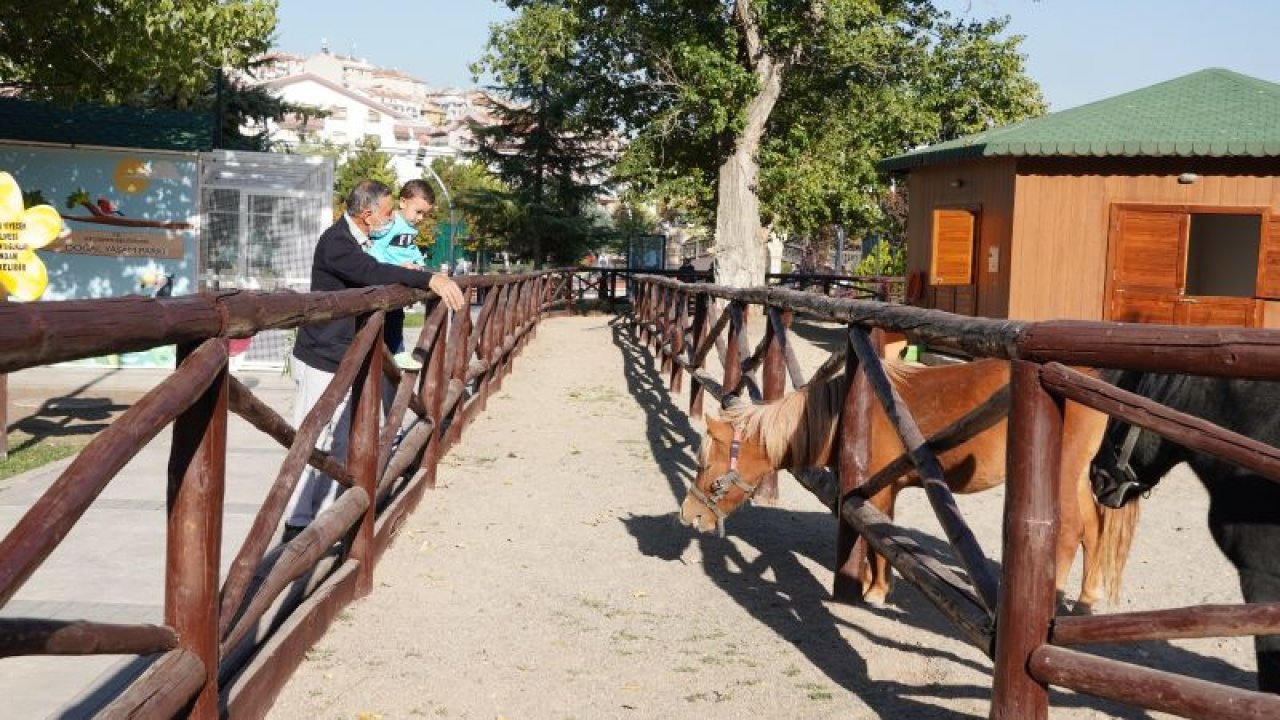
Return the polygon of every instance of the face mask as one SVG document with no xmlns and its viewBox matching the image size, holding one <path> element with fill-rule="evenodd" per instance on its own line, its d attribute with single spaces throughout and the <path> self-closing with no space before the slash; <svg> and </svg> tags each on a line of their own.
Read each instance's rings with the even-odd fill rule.
<svg viewBox="0 0 1280 720">
<path fill-rule="evenodd" d="M 369 235 L 370 239 L 379 239 L 386 236 L 390 231 L 394 223 L 394 216 L 388 219 L 386 223 L 380 226 L 371 229 Z"/>
</svg>

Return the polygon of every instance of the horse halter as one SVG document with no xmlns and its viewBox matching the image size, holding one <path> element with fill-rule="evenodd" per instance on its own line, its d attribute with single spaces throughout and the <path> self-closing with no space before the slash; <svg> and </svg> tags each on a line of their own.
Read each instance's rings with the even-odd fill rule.
<svg viewBox="0 0 1280 720">
<path fill-rule="evenodd" d="M 726 497 L 730 486 L 738 487 L 745 495 L 747 499 L 751 498 L 759 487 L 759 483 L 751 484 L 743 480 L 737 470 L 742 438 L 741 431 L 735 428 L 733 438 L 730 444 L 729 463 L 729 471 L 712 482 L 710 486 L 710 494 L 705 493 L 697 487 L 696 481 L 690 486 L 689 493 L 711 511 L 716 518 L 716 528 L 719 536 L 724 538 L 724 523 L 729 515 L 718 507 L 718 503 Z"/>
<path fill-rule="evenodd" d="M 1116 478 L 1097 468 L 1091 468 L 1091 483 L 1095 499 L 1102 505 L 1116 510 L 1138 496 L 1146 497 L 1153 488 L 1150 484 L 1140 481 L 1130 463 L 1136 443 L 1142 431 L 1141 427 L 1131 424 L 1119 452 L 1115 456 L 1115 469 L 1121 477 Z M 1110 482 L 1104 484 L 1097 479 L 1100 474 Z"/>
</svg>

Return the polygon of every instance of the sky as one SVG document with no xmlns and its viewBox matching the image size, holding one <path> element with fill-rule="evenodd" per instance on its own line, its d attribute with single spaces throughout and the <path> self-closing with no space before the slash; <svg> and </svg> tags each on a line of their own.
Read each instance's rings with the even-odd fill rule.
<svg viewBox="0 0 1280 720">
<path fill-rule="evenodd" d="M 1009 33 L 1026 36 L 1022 45 L 1028 74 L 1040 85 L 1051 110 L 1061 110 L 1118 95 L 1208 67 L 1222 67 L 1280 84 L 1280 4 L 1272 0 L 938 0 L 939 5 L 956 13 L 980 19 L 1007 14 L 1011 19 Z M 490 24 L 513 16 L 504 4 L 490 0 L 367 0 L 356 4 L 322 0 L 279 0 L 278 49 L 302 55 L 315 54 L 326 40 L 331 50 L 361 57 L 378 66 L 398 69 L 435 87 L 473 87 L 469 66 L 483 53 Z"/>
</svg>

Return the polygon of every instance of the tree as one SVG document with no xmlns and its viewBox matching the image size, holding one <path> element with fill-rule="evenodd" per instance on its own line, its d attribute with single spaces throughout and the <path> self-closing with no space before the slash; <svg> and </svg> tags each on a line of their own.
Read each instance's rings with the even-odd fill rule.
<svg viewBox="0 0 1280 720">
<path fill-rule="evenodd" d="M 491 71 L 497 80 L 490 110 L 499 119 L 497 124 L 476 130 L 477 147 L 472 157 L 498 175 L 508 189 L 487 199 L 490 205 L 519 210 L 522 217 L 508 227 L 510 245 L 541 263 L 548 255 L 560 262 L 576 262 L 604 231 L 597 227 L 590 209 L 603 187 L 610 128 L 594 113 L 588 83 L 575 61 L 576 22 L 572 15 L 554 4 L 538 3 L 528 9 L 515 21 L 492 28 L 488 52 L 475 68 Z"/>
<path fill-rule="evenodd" d="M 347 152 L 335 171 L 334 191 L 335 195 L 334 202 L 335 211 L 344 210 L 346 197 L 356 185 L 363 180 L 368 179 L 380 181 L 394 192 L 398 190 L 398 179 L 389 155 L 379 150 L 379 140 L 375 137 L 365 137 L 356 148 Z"/>
<path fill-rule="evenodd" d="M 804 231 L 837 221 L 851 226 L 878 218 L 875 199 L 882 182 L 875 170 L 876 160 L 920 143 L 945 138 L 946 133 L 1035 113 L 1043 107 L 1034 84 L 1023 78 L 1017 38 L 998 40 L 1003 22 L 957 23 L 927 0 L 689 0 L 679 3 L 632 3 L 613 0 L 507 0 L 520 14 L 513 23 L 551 6 L 572 17 L 573 61 L 595 111 L 624 127 L 631 142 L 617 169 L 620 178 L 662 200 L 676 198 L 695 205 L 715 222 L 718 282 L 735 286 L 762 285 L 765 271 L 765 240 L 771 227 Z M 961 100 L 947 97 L 954 89 L 949 80 L 959 80 L 966 90 Z"/>
<path fill-rule="evenodd" d="M 51 3 L 0 3 L 0 87 L 31 98 L 65 102 L 88 102 L 112 105 L 137 105 L 143 96 L 166 98 L 168 106 L 187 110 L 213 86 L 217 68 L 249 69 L 254 58 L 269 50 L 276 23 L 276 3 L 272 0 L 67 0 Z"/>
<path fill-rule="evenodd" d="M 187 2 L 128 0 L 68 0 L 56 3 L 0 3 L 0 89 L 32 100 L 217 112 L 220 135 L 214 139 L 215 147 L 267 151 L 271 142 L 264 132 L 244 136 L 240 130 L 251 120 L 264 129 L 268 120 L 280 121 L 289 113 L 315 117 L 317 109 L 286 103 L 267 90 L 229 79 L 235 70 L 251 73 L 263 53 L 270 49 L 276 22 L 276 3 L 272 0 L 192 0 Z"/>
<path fill-rule="evenodd" d="M 505 221 L 495 223 L 488 215 L 496 210 L 485 201 L 489 193 L 504 193 L 507 187 L 489 170 L 474 161 L 451 158 L 437 158 L 431 162 L 431 168 L 447 188 L 453 203 L 453 220 L 466 230 L 466 236 L 458 239 L 466 249 L 475 253 L 508 249 L 503 234 L 495 231 L 495 227 L 506 227 Z M 423 222 L 420 231 L 428 232 L 450 221 L 450 208 L 443 192 L 437 192 L 437 201 L 432 212 Z M 423 172 L 423 179 L 438 188 L 436 181 L 430 172 Z M 431 242 L 435 238 L 423 238 Z"/>
</svg>

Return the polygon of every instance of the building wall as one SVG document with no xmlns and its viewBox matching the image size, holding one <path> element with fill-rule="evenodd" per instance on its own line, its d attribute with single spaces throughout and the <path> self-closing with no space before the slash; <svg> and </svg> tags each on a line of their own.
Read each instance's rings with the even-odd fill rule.
<svg viewBox="0 0 1280 720">
<path fill-rule="evenodd" d="M 962 163 L 947 163 L 911 170 L 908 183 L 908 274 L 927 273 L 930 267 L 932 244 L 932 213 L 935 208 L 973 208 L 979 211 L 974 274 L 977 316 L 1005 317 L 1008 306 L 1008 281 L 1010 263 L 1009 240 L 1012 226 L 1015 162 L 1011 159 L 994 159 Z"/>
<path fill-rule="evenodd" d="M 1103 319 L 1107 273 L 1110 209 L 1116 203 L 1256 208 L 1269 207 L 1273 213 L 1280 213 L 1280 180 L 1261 162 L 1223 160 L 1209 167 L 1191 160 L 1163 161 L 1135 159 L 1084 160 L 1072 161 L 1024 160 L 1019 163 L 1016 184 L 1016 207 L 1013 216 L 1008 318 L 1022 320 L 1065 318 L 1096 320 Z M 1177 176 L 1190 168 L 1198 170 L 1199 180 L 1190 184 L 1178 184 Z"/>
</svg>

